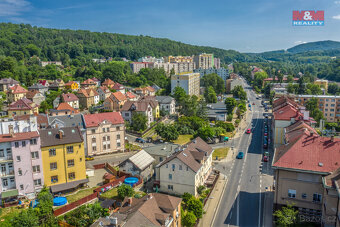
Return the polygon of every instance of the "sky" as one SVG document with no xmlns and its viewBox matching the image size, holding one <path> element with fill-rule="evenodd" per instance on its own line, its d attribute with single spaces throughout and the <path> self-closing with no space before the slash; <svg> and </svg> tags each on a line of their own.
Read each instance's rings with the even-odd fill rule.
<svg viewBox="0 0 340 227">
<path fill-rule="evenodd" d="M 275 50 L 286 49 L 301 43 L 326 40 L 340 41 L 340 0 L 204 0 L 174 0 L 170 1 L 160 0 L 61 0 L 54 1 L 48 0 L 0 0 L 0 22 L 24 23 L 40 27 L 81 30 L 85 30 L 136 35 L 146 35 L 154 37 L 166 38 L 190 44 L 208 46 L 236 50 L 242 52 L 261 52 Z M 292 26 L 292 10 L 325 10 L 325 26 Z"/>
</svg>

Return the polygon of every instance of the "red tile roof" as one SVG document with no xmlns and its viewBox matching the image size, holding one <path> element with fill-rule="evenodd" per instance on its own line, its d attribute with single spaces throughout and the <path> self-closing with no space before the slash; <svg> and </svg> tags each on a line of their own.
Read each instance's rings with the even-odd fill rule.
<svg viewBox="0 0 340 227">
<path fill-rule="evenodd" d="M 94 77 L 91 79 L 95 82 L 100 82 L 100 80 L 98 78 Z"/>
<path fill-rule="evenodd" d="M 288 104 L 291 104 L 292 106 L 299 107 L 300 105 L 292 99 L 286 96 L 281 96 L 281 97 L 273 101 L 273 108 L 274 112 L 275 110 L 284 106 Z"/>
<path fill-rule="evenodd" d="M 332 142 L 330 138 L 325 137 L 321 137 L 315 134 L 312 134 L 307 130 L 298 137 L 296 137 L 294 141 L 290 141 L 289 144 L 283 145 L 278 147 L 274 158 L 274 162 L 273 166 L 275 167 L 301 170 L 319 172 L 329 173 L 334 171 L 340 167 L 340 139 L 334 139 Z"/>
<path fill-rule="evenodd" d="M 71 112 L 78 113 L 79 111 L 70 106 L 68 103 L 60 103 L 56 109 L 57 110 L 70 110 Z"/>
<path fill-rule="evenodd" d="M 137 97 L 133 94 L 134 93 L 129 92 L 125 92 L 127 93 L 125 94 L 128 99 L 133 99 Z"/>
<path fill-rule="evenodd" d="M 84 115 L 84 119 L 86 127 L 96 127 L 100 125 L 103 121 L 107 121 L 112 123 L 113 124 L 124 124 L 124 121 L 120 113 L 118 112 L 105 112 L 107 113 L 90 114 Z"/>
<path fill-rule="evenodd" d="M 124 88 L 124 86 L 116 82 L 112 88 L 116 90 L 123 90 Z"/>
<path fill-rule="evenodd" d="M 12 87 L 10 87 L 11 91 L 11 93 L 16 94 L 23 93 L 27 93 L 27 90 L 18 84 Z"/>
<path fill-rule="evenodd" d="M 303 114 L 296 108 L 290 105 L 287 105 L 275 111 L 273 115 L 275 120 L 283 120 L 290 121 L 292 117 L 293 118 L 296 120 L 304 119 L 303 118 Z"/>
<path fill-rule="evenodd" d="M 119 91 L 112 93 L 112 95 L 120 102 L 121 101 L 125 101 L 127 99 L 126 96 Z"/>
<path fill-rule="evenodd" d="M 96 82 L 91 79 L 88 79 L 81 83 L 83 85 L 89 85 L 87 84 L 92 85 L 96 85 Z"/>
<path fill-rule="evenodd" d="M 17 110 L 29 110 L 34 109 L 32 108 L 38 106 L 30 100 L 26 98 L 23 98 L 15 102 L 11 103 L 8 110 L 12 110 L 10 111 Z"/>
<path fill-rule="evenodd" d="M 39 135 L 37 131 L 32 131 L 34 132 L 27 132 L 19 133 L 15 133 L 14 136 L 12 136 L 9 134 L 4 134 L 0 135 L 0 143 L 5 142 L 9 142 L 25 140 L 30 140 L 28 139 L 39 137 Z"/>
<path fill-rule="evenodd" d="M 78 92 L 78 94 L 82 94 L 86 97 L 93 97 L 91 96 L 89 95 L 91 95 L 91 91 L 93 92 L 93 96 L 98 96 L 99 95 L 97 91 L 91 88 L 87 89 L 80 89 Z"/>
<path fill-rule="evenodd" d="M 38 81 L 41 85 L 46 86 L 47 83 L 48 85 L 48 81 L 46 80 L 40 80 Z"/>
<path fill-rule="evenodd" d="M 110 79 L 105 79 L 105 81 L 101 84 L 106 86 L 110 85 L 114 85 L 116 83 Z"/>
<path fill-rule="evenodd" d="M 66 93 L 68 94 L 62 94 L 62 98 L 64 101 L 65 102 L 69 102 L 78 101 L 79 99 L 75 94 L 71 93 Z"/>
<path fill-rule="evenodd" d="M 31 90 L 26 93 L 26 98 L 29 99 L 33 99 L 36 94 L 40 92 L 36 90 Z"/>
</svg>

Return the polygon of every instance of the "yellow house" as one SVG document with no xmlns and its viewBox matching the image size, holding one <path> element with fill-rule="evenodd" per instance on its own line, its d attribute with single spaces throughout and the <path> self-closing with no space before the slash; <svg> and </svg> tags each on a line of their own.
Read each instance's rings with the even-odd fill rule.
<svg viewBox="0 0 340 227">
<path fill-rule="evenodd" d="M 63 128 L 59 128 L 40 130 L 42 159 L 43 161 L 44 183 L 51 188 L 52 193 L 56 193 L 70 191 L 82 186 L 88 182 L 86 176 L 85 157 L 84 144 L 79 127 L 67 127 Z"/>
<path fill-rule="evenodd" d="M 77 82 L 71 81 L 67 83 L 66 82 L 65 87 L 66 89 L 77 90 L 79 89 L 79 84 Z"/>
<path fill-rule="evenodd" d="M 23 98 L 19 100 L 10 104 L 8 110 L 8 115 L 11 116 L 18 116 L 27 115 L 38 114 L 39 112 L 39 106 L 30 100 L 26 98 Z"/>
<path fill-rule="evenodd" d="M 18 84 L 14 86 L 9 88 L 8 91 L 7 95 L 8 103 L 11 103 L 19 100 L 25 97 L 26 97 L 27 90 Z"/>
</svg>

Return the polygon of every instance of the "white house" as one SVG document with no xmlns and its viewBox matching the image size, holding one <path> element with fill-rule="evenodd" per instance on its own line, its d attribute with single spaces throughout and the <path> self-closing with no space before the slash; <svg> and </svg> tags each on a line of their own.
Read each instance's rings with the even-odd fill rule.
<svg viewBox="0 0 340 227">
<path fill-rule="evenodd" d="M 30 116 L 28 121 L 26 120 L 15 120 L 7 118 L 3 119 L 0 120 L 0 134 L 9 134 L 9 129 L 10 127 L 13 128 L 13 132 L 16 133 L 28 132 L 37 131 L 38 129 L 37 117 L 32 115 L 33 116 Z"/>
<path fill-rule="evenodd" d="M 165 160 L 156 166 L 156 182 L 159 181 L 160 191 L 165 193 L 181 195 L 186 192 L 188 192 L 196 196 L 197 194 L 197 188 L 205 182 L 212 170 L 212 157 L 213 149 L 204 141 L 203 141 L 199 136 L 188 144 L 178 149 L 178 151 L 173 154 Z"/>
<path fill-rule="evenodd" d="M 157 100 L 159 104 L 160 110 L 166 111 L 169 115 L 175 114 L 175 106 L 176 104 L 175 99 L 169 96 L 156 96 L 156 100 Z"/>
</svg>

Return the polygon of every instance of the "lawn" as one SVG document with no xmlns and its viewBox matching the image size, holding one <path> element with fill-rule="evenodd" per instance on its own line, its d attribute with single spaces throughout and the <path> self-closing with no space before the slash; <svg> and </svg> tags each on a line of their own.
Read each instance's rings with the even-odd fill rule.
<svg viewBox="0 0 340 227">
<path fill-rule="evenodd" d="M 183 145 L 191 141 L 192 138 L 193 140 L 193 135 L 179 135 L 178 139 L 173 141 L 173 143 L 181 145 Z"/>
<path fill-rule="evenodd" d="M 8 226 L 10 225 L 10 221 L 17 213 L 22 212 L 20 211 L 24 209 L 19 209 L 18 207 L 14 206 L 12 207 L 2 208 L 2 212 L 0 216 L 0 226 Z"/>
<path fill-rule="evenodd" d="M 118 196 L 117 188 L 118 187 L 114 188 L 101 194 L 100 197 L 110 199 L 114 198 Z"/>
<path fill-rule="evenodd" d="M 96 187 L 92 188 L 90 188 L 81 190 L 74 194 L 68 195 L 66 196 L 68 203 L 71 203 L 80 199 L 91 194 L 93 194 L 93 191 Z"/>
<path fill-rule="evenodd" d="M 125 150 L 130 151 L 128 150 L 133 151 L 140 151 L 141 149 L 141 147 L 140 146 L 128 143 L 126 143 L 125 146 Z"/>
<path fill-rule="evenodd" d="M 229 147 L 222 147 L 224 148 L 219 148 L 214 150 L 213 156 L 213 160 L 217 160 L 216 159 L 217 156 L 219 160 L 225 158 L 227 156 L 229 149 Z"/>
</svg>

